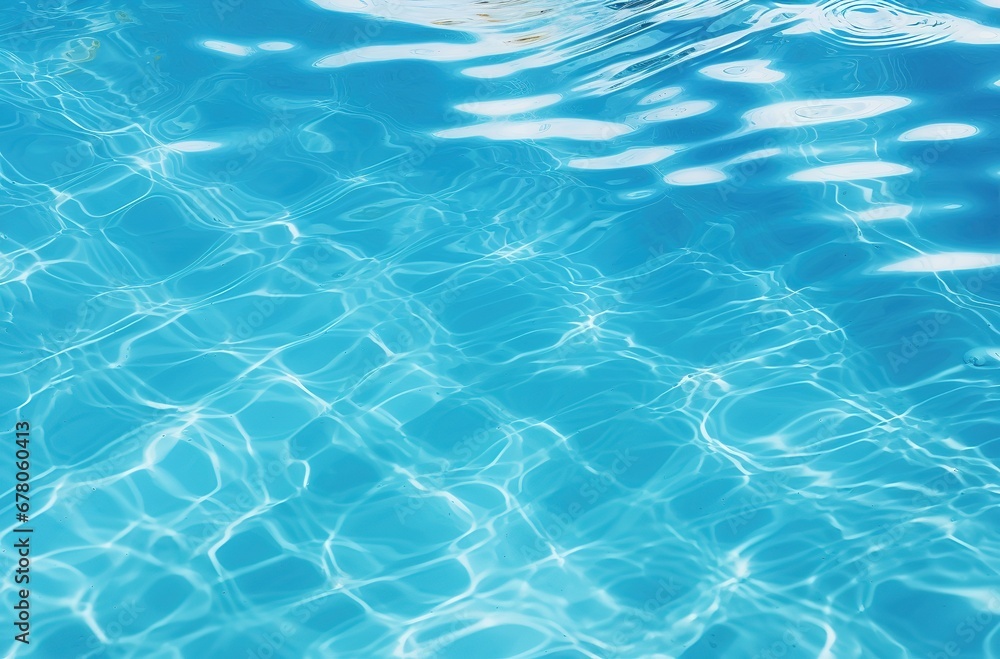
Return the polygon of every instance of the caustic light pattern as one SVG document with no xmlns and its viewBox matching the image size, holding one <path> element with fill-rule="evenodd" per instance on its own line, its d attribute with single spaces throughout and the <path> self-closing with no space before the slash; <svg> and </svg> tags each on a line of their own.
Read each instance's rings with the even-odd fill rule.
<svg viewBox="0 0 1000 659">
<path fill-rule="evenodd" d="M 4 472 L 4 657 L 568 659 L 1000 657 L 1000 387 L 1000 180 L 1000 5 L 997 1 L 793 0 L 380 0 L 46 2 L 10 2 L 0 10 L 0 360 L 4 430 L 26 420 L 31 429 L 31 646 L 14 641 L 14 472 Z"/>
</svg>

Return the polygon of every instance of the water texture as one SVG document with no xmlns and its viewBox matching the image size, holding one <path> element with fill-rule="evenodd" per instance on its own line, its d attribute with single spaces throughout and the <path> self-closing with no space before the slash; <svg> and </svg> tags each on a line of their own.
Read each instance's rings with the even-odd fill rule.
<svg viewBox="0 0 1000 659">
<path fill-rule="evenodd" d="M 25 418 L 32 423 L 32 644 L 13 641 L 13 472 L 4 471 L 3 655 L 41 658 L 561 658 L 1000 657 L 1000 339 L 997 314 L 1000 297 L 1000 1 L 496 0 L 137 0 L 115 3 L 45 0 L 0 8 L 0 360 L 4 433 Z"/>
</svg>

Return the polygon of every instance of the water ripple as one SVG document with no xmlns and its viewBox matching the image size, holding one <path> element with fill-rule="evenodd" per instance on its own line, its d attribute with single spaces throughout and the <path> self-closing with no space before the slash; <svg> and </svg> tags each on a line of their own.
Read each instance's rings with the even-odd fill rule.
<svg viewBox="0 0 1000 659">
<path fill-rule="evenodd" d="M 237 0 L 181 1 L 118 8 L 21 4 L 3 13 L 0 41 L 0 321 L 5 427 L 27 417 L 33 423 L 33 513 L 42 552 L 34 555 L 32 657 L 713 657 L 1000 656 L 991 621 L 1000 610 L 1000 545 L 995 538 L 999 472 L 997 138 L 999 17 L 994 1 L 792 0 L 480 0 L 311 0 L 274 11 Z M 12 577 L 0 589 L 14 600 Z"/>
</svg>

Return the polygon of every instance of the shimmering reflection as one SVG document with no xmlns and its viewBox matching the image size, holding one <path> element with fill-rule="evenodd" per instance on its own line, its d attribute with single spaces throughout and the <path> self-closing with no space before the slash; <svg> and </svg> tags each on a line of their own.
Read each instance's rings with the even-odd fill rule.
<svg viewBox="0 0 1000 659">
<path fill-rule="evenodd" d="M 997 54 L 1000 15 L 989 1 L 748 0 L 314 0 L 290 3 L 172 2 L 9 4 L 0 49 L 0 176 L 4 190 L 0 256 L 4 428 L 32 421 L 33 634 L 28 653 L 8 633 L 1 656 L 200 658 L 404 658 L 1000 657 L 997 504 L 1000 393 Z M 0 587 L 9 603 L 19 597 L 12 577 Z"/>
</svg>

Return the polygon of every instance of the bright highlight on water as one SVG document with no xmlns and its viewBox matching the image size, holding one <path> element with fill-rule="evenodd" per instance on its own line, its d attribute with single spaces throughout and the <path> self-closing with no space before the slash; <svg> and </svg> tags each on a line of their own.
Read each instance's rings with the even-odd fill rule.
<svg viewBox="0 0 1000 659">
<path fill-rule="evenodd" d="M 996 0 L 566 0 L 334 0 L 72 3 L 42 1 L 0 8 L 0 337 L 6 465 L 3 551 L 4 657 L 188 659 L 411 659 L 1000 658 L 1000 3 Z"/>
</svg>

